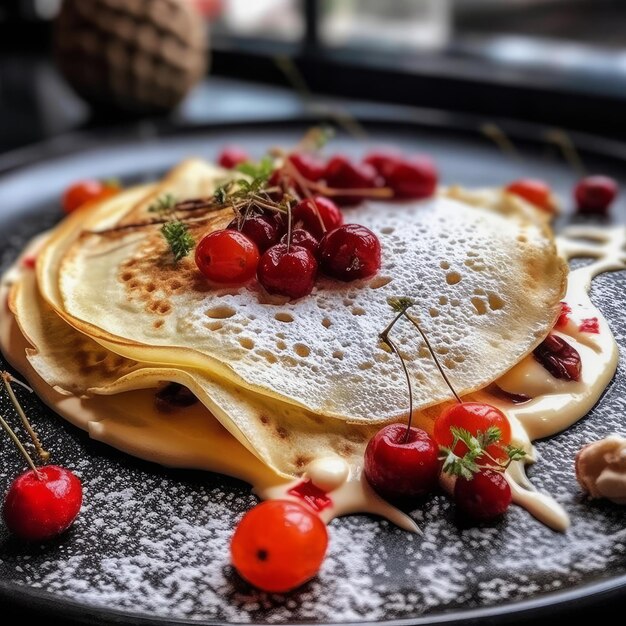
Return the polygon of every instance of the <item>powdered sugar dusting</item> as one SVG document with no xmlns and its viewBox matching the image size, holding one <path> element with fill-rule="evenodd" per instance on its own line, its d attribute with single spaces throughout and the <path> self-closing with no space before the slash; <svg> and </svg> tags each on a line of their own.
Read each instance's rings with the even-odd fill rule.
<svg viewBox="0 0 626 626">
<path fill-rule="evenodd" d="M 574 453 L 585 443 L 616 431 L 626 435 L 626 327 L 623 311 L 626 275 L 604 275 L 593 281 L 592 298 L 606 315 L 622 350 L 620 368 L 598 408 L 562 435 L 536 444 L 542 460 L 529 472 L 535 486 L 553 494 L 571 516 L 572 526 L 565 536 L 552 531 L 515 506 L 501 523 L 481 528 L 459 528 L 451 502 L 443 494 L 427 498 L 411 514 L 423 531 L 423 536 L 408 534 L 383 521 L 363 516 L 334 520 L 330 526 L 331 548 L 319 577 L 293 593 L 283 595 L 261 594 L 239 579 L 228 564 L 228 543 L 239 517 L 256 502 L 247 484 L 203 473 L 167 470 L 129 458 L 93 441 L 46 410 L 23 390 L 17 390 L 56 462 L 77 470 L 85 485 L 85 506 L 76 525 L 68 534 L 45 546 L 25 545 L 14 540 L 0 527 L 0 581 L 35 588 L 83 603 L 172 619 L 214 620 L 238 623 L 260 623 L 360 621 L 439 614 L 447 610 L 502 604 L 623 575 L 626 552 L 624 509 L 606 502 L 588 502 L 580 492 L 573 471 Z M 1 236 L 3 265 L 8 263 L 41 220 L 14 223 Z M 0 436 L 0 490 L 24 467 L 6 438 Z M 7 400 L 0 395 L 0 413 L 12 416 Z"/>
</svg>

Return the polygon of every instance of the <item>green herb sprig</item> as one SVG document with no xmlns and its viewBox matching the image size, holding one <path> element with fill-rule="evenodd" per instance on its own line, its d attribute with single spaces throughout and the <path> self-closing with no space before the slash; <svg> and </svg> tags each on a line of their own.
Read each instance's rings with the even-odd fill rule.
<svg viewBox="0 0 626 626">
<path fill-rule="evenodd" d="M 161 228 L 160 231 L 163 237 L 169 246 L 176 262 L 178 262 L 189 254 L 196 244 L 195 240 L 189 231 L 188 225 L 179 220 L 167 221 Z"/>
</svg>

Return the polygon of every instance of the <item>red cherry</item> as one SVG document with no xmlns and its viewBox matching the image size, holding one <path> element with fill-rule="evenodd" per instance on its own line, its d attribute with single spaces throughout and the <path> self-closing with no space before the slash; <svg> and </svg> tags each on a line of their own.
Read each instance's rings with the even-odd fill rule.
<svg viewBox="0 0 626 626">
<path fill-rule="evenodd" d="M 574 196 L 577 203 L 578 210 L 583 213 L 593 213 L 606 214 L 610 206 L 615 199 L 618 193 L 618 185 L 616 181 L 610 177 L 597 175 L 586 177 L 579 181 L 574 190 Z"/>
<path fill-rule="evenodd" d="M 435 419 L 433 436 L 438 445 L 448 447 L 452 445 L 454 436 L 451 431 L 451 427 L 463 428 L 475 436 L 478 432 L 485 433 L 490 427 L 495 426 L 501 431 L 500 441 L 487 447 L 487 451 L 496 459 L 503 459 L 507 458 L 503 448 L 511 442 L 511 428 L 509 420 L 498 408 L 484 403 L 474 402 L 464 402 L 449 406 Z M 456 455 L 463 456 L 468 450 L 465 443 L 458 441 L 453 451 Z"/>
<path fill-rule="evenodd" d="M 363 162 L 370 165 L 386 180 L 392 168 L 403 160 L 403 155 L 399 152 L 392 149 L 379 149 L 369 153 L 364 157 Z"/>
<path fill-rule="evenodd" d="M 454 498 L 459 509 L 462 513 L 476 521 L 488 521 L 498 517 L 504 513 L 511 504 L 512 498 L 510 486 L 502 473 L 491 470 L 480 470 L 470 481 L 460 476 L 455 483 Z"/>
<path fill-rule="evenodd" d="M 237 146 L 226 146 L 218 156 L 218 164 L 225 169 L 233 169 L 239 165 L 250 160 L 249 154 L 243 149 Z"/>
<path fill-rule="evenodd" d="M 98 180 L 84 180 L 69 187 L 65 192 L 62 201 L 63 208 L 66 213 L 70 213 L 93 201 L 102 200 L 120 193 L 120 187 L 115 184 L 105 183 Z"/>
<path fill-rule="evenodd" d="M 292 245 L 305 248 L 311 252 L 316 258 L 319 250 L 319 241 L 308 231 L 297 227 L 292 233 L 291 243 Z M 284 233 L 280 243 L 287 244 L 288 233 Z"/>
<path fill-rule="evenodd" d="M 287 158 L 304 178 L 310 181 L 317 182 L 324 176 L 325 170 L 325 166 L 324 162 L 315 156 L 307 153 L 292 153 Z"/>
<path fill-rule="evenodd" d="M 38 469 L 39 476 L 31 469 L 18 476 L 12 483 L 4 499 L 3 515 L 6 525 L 12 533 L 23 539 L 31 541 L 43 541 L 59 535 L 72 525 L 80 510 L 82 502 L 82 487 L 80 479 L 71 471 L 55 465 L 49 465 Z"/>
<path fill-rule="evenodd" d="M 231 562 L 240 575 L 257 588 L 274 593 L 286 592 L 301 585 L 318 573 L 324 558 L 328 544 L 328 535 L 326 527 L 318 515 L 297 502 L 274 500 L 261 503 L 246 513 L 236 529 L 231 542 Z"/>
<path fill-rule="evenodd" d="M 551 188 L 546 182 L 536 179 L 521 179 L 511 183 L 505 188 L 507 192 L 518 196 L 539 208 L 551 213 L 555 212 L 555 204 Z"/>
<path fill-rule="evenodd" d="M 244 220 L 235 219 L 226 227 L 230 230 L 236 230 L 244 234 L 254 242 L 261 253 L 271 246 L 278 242 L 279 234 L 279 230 L 277 222 L 272 216 L 260 215 L 253 215 Z"/>
<path fill-rule="evenodd" d="M 420 496 L 432 491 L 437 483 L 440 469 L 438 458 L 438 447 L 434 440 L 423 430 L 413 427 L 409 429 L 408 441 L 406 438 L 407 428 L 404 424 L 391 424 L 378 431 L 370 440 L 365 451 L 364 472 L 367 479 L 374 489 L 384 497 L 391 499 L 400 499 Z"/>
<path fill-rule="evenodd" d="M 241 284 L 252 278 L 256 272 L 259 261 L 259 252 L 255 243 L 245 235 L 237 231 L 229 230 L 218 230 L 204 237 L 196 247 L 195 260 L 200 271 L 211 281 L 222 284 Z"/>
<path fill-rule="evenodd" d="M 311 293 L 317 276 L 318 264 L 312 253 L 306 248 L 293 245 L 289 247 L 283 242 L 268 249 L 261 258 L 258 268 L 258 279 L 260 283 L 269 293 L 287 296 L 292 299 L 300 298 Z"/>
<path fill-rule="evenodd" d="M 312 198 L 307 198 L 300 201 L 292 210 L 292 223 L 295 228 L 302 228 L 308 231 L 319 241 L 326 231 L 332 230 L 343 224 L 343 215 L 335 203 L 331 200 L 322 196 L 315 196 Z"/>
<path fill-rule="evenodd" d="M 415 156 L 408 159 L 399 161 L 388 168 L 386 177 L 386 184 L 393 189 L 395 198 L 408 199 L 422 199 L 430 197 L 435 193 L 438 180 L 438 175 L 437 170 L 434 164 L 429 158 L 422 156 Z"/>
<path fill-rule="evenodd" d="M 366 163 L 355 164 L 349 161 L 346 157 L 338 155 L 332 158 L 327 164 L 324 176 L 329 187 L 337 190 L 364 189 L 376 188 L 383 185 L 383 180 L 372 166 Z M 351 195 L 347 190 L 345 194 L 334 196 L 337 203 L 344 205 L 357 204 L 363 200 L 365 196 L 359 195 Z"/>
<path fill-rule="evenodd" d="M 381 250 L 380 243 L 375 234 L 366 227 L 356 224 L 347 224 L 327 233 L 320 243 L 320 265 L 323 272 L 331 277 L 346 281 L 369 277 L 377 272 L 381 265 Z"/>
</svg>

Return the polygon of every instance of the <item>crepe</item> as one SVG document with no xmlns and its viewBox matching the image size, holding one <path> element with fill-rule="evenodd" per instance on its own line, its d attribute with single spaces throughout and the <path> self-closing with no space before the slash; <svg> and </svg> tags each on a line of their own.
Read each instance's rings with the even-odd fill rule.
<svg viewBox="0 0 626 626">
<path fill-rule="evenodd" d="M 156 389 L 166 382 L 177 382 L 189 388 L 208 410 L 206 419 L 216 418 L 226 430 L 266 465 L 281 476 L 298 476 L 312 459 L 338 455 L 353 466 L 361 461 L 366 443 L 378 428 L 325 419 L 298 407 L 238 388 L 225 380 L 217 380 L 197 371 L 168 367 L 155 367 L 130 360 L 108 351 L 90 338 L 66 324 L 39 295 L 34 274 L 27 271 L 12 287 L 10 299 L 10 307 L 26 340 L 30 345 L 26 352 L 29 363 L 41 378 L 60 395 L 92 398 L 99 395 L 111 396 L 139 389 Z M 129 405 L 127 417 L 129 427 L 139 419 L 144 426 L 150 423 L 146 416 L 136 416 Z M 106 418 L 106 411 L 98 416 L 98 420 Z M 174 413 L 170 420 L 179 419 Z M 84 428 L 86 423 L 77 423 Z"/>
<path fill-rule="evenodd" d="M 90 232 L 154 217 L 146 211 L 148 204 L 167 192 L 182 200 L 209 192 L 224 173 L 200 161 L 190 161 L 174 170 L 159 187 L 149 189 L 150 198 L 138 200 L 135 190 L 91 210 L 86 220 L 72 218 L 59 228 L 38 259 L 38 275 L 43 297 L 66 321 L 108 349 L 135 361 L 201 372 L 257 394 L 304 408 L 315 415 L 368 424 L 379 424 L 407 417 L 406 384 L 397 358 L 378 344 L 378 335 L 393 314 L 386 301 L 390 296 L 411 296 L 417 304 L 412 313 L 424 329 L 459 394 L 467 394 L 494 381 L 536 347 L 549 332 L 559 312 L 567 273 L 566 264 L 557 254 L 549 227 L 518 212 L 505 216 L 442 197 L 416 203 L 367 203 L 345 211 L 346 221 L 363 224 L 379 235 L 384 253 L 381 271 L 370 280 L 344 283 L 322 279 L 311 296 L 292 302 L 270 297 L 254 284 L 232 289 L 216 289 L 207 284 L 191 257 L 175 264 L 156 227 L 97 235 Z M 438 404 L 451 397 L 428 352 L 410 324 L 403 322 L 393 331 L 413 378 L 416 409 Z M 227 209 L 210 216 L 207 222 L 193 226 L 195 237 L 225 226 L 233 215 Z"/>
</svg>

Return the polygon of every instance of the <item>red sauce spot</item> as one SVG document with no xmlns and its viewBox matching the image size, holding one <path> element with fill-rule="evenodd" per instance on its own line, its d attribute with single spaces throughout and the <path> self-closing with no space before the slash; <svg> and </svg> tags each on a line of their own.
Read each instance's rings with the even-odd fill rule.
<svg viewBox="0 0 626 626">
<path fill-rule="evenodd" d="M 22 267 L 30 269 L 34 269 L 36 265 L 36 257 L 32 256 L 27 256 L 22 259 Z"/>
<path fill-rule="evenodd" d="M 312 481 L 307 479 L 290 489 L 288 493 L 300 498 L 314 510 L 319 512 L 332 505 L 332 501 L 323 490 L 313 484 Z"/>
<path fill-rule="evenodd" d="M 556 328 L 562 328 L 566 326 L 569 321 L 569 315 L 572 311 L 571 307 L 565 302 L 561 302 L 561 312 L 559 316 L 555 325 Z"/>
<path fill-rule="evenodd" d="M 582 320 L 579 326 L 579 331 L 584 332 L 596 334 L 600 333 L 599 323 L 598 318 L 594 317 L 590 318 L 586 318 Z"/>
</svg>

